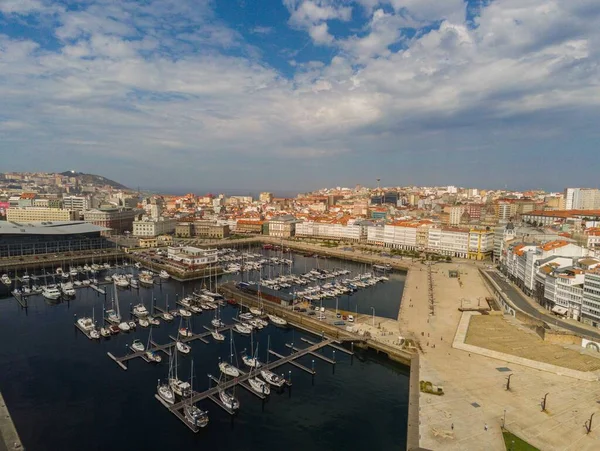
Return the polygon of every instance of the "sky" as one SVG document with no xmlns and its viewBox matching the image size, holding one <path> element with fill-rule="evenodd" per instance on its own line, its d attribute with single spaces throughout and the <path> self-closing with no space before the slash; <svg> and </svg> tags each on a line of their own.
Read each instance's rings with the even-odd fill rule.
<svg viewBox="0 0 600 451">
<path fill-rule="evenodd" d="M 170 191 L 306 191 L 326 186 L 382 185 L 452 185 L 496 188 L 561 190 L 566 186 L 599 186 L 600 152 L 600 4 L 598 0 L 67 0 L 0 0 L 0 171 L 77 171 L 101 174 L 132 187 Z"/>
</svg>

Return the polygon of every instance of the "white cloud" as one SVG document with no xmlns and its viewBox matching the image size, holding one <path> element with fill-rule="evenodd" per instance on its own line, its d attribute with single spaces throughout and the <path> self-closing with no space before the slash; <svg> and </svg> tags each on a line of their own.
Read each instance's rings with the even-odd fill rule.
<svg viewBox="0 0 600 451">
<path fill-rule="evenodd" d="M 310 36 L 317 45 L 328 44 L 333 43 L 333 36 L 329 35 L 327 21 L 333 20 L 349 21 L 352 14 L 352 7 L 339 4 L 333 0 L 284 0 L 284 3 L 290 12 L 289 24 L 297 28 L 307 30 Z"/>
<path fill-rule="evenodd" d="M 223 47 L 244 46 L 238 33 L 214 19 L 211 10 L 191 11 L 186 2 L 146 6 L 144 18 L 133 16 L 130 3 L 112 3 L 110 11 L 91 8 L 59 14 L 55 35 L 64 43 L 60 49 L 46 48 L 34 41 L 0 36 L 0 96 L 3 106 L 0 127 L 0 152 L 15 147 L 48 150 L 39 154 L 40 165 L 69 157 L 85 163 L 99 154 L 123 165 L 142 165 L 149 169 L 178 168 L 191 179 L 208 159 L 229 159 L 233 156 L 253 158 L 321 157 L 383 150 L 393 152 L 424 148 L 431 142 L 443 149 L 451 135 L 461 148 L 478 147 L 468 139 L 491 139 L 492 133 L 526 139 L 530 130 L 545 130 L 545 123 L 536 123 L 537 114 L 562 114 L 553 133 L 569 133 L 570 126 L 579 125 L 567 112 L 577 109 L 589 112 L 589 121 L 599 120 L 600 30 L 594 26 L 600 17 L 600 10 L 594 0 L 503 0 L 484 7 L 472 28 L 457 14 L 429 3 L 402 2 L 411 14 L 373 9 L 361 29 L 344 38 L 334 36 L 329 21 L 350 19 L 347 3 L 288 1 L 295 25 L 309 33 L 314 43 L 330 45 L 332 61 L 294 62 L 295 75 L 288 80 L 253 54 L 222 52 Z M 407 38 L 402 34 L 405 26 L 416 26 L 421 21 L 443 20 L 439 28 Z M 188 15 L 203 25 L 197 33 L 190 29 Z M 402 43 L 403 50 L 390 50 L 392 45 Z"/>
</svg>

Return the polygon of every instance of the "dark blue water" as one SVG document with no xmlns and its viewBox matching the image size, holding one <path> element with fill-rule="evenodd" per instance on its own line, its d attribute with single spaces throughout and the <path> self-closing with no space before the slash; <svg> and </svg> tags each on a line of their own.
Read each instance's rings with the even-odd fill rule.
<svg viewBox="0 0 600 451">
<path fill-rule="evenodd" d="M 314 364 L 317 372 L 314 382 L 311 376 L 289 365 L 278 368 L 278 373 L 292 371 L 292 392 L 275 393 L 264 403 L 240 387 L 236 393 L 242 403 L 240 413 L 233 418 L 209 401 L 203 401 L 199 406 L 209 411 L 210 421 L 208 426 L 195 435 L 154 398 L 156 381 L 167 376 L 168 366 L 165 357 L 162 364 L 154 366 L 137 359 L 130 362 L 128 371 L 121 370 L 106 354 L 125 355 L 129 344 L 137 337 L 146 343 L 149 331 L 142 329 L 98 342 L 90 341 L 74 327 L 74 316 L 91 315 L 93 307 L 99 320 L 105 299 L 89 289 L 79 289 L 76 300 L 53 306 L 46 304 L 41 296 L 30 298 L 28 311 L 22 310 L 13 299 L 0 299 L 0 330 L 4 339 L 0 351 L 0 386 L 25 447 L 30 450 L 162 450 L 203 448 L 241 450 L 261 450 L 276 447 L 317 450 L 378 450 L 399 449 L 405 447 L 408 392 L 408 370 L 402 366 L 376 360 L 368 354 L 357 355 L 352 364 L 349 356 L 336 354 L 337 364 L 333 375 L 332 366 L 317 359 Z M 195 369 L 194 390 L 208 389 L 208 373 L 218 374 L 217 361 L 229 355 L 229 342 L 206 344 L 196 341 L 191 343 Z M 280 329 L 270 326 L 255 335 L 261 360 L 266 361 L 267 336 L 271 336 L 271 348 L 282 354 L 289 353 L 285 342 L 302 347 L 301 337 L 315 338 L 292 329 Z M 179 283 L 170 281 L 152 290 L 140 289 L 141 298 L 148 304 L 152 295 L 162 304 L 167 295 L 172 299 L 183 290 Z M 177 331 L 178 320 L 153 329 L 153 340 L 164 344 Z M 122 310 L 139 300 L 136 292 L 119 291 Z M 206 312 L 193 318 L 193 329 L 200 332 L 213 316 Z M 180 359 L 179 373 L 182 379 L 189 377 L 192 355 Z M 234 334 L 236 354 L 250 347 L 250 339 Z M 222 311 L 225 322 L 229 324 L 236 310 L 229 306 Z M 313 358 L 305 356 L 299 361 L 310 368 Z M 324 349 L 324 356 L 333 357 L 332 349 Z M 392 297 L 399 300 L 401 293 L 394 292 Z M 0 295 L 7 293 L 3 285 Z"/>
</svg>

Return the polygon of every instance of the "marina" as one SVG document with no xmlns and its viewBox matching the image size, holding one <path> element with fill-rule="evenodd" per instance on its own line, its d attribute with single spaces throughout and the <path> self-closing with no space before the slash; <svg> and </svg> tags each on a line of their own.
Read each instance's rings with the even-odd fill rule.
<svg viewBox="0 0 600 451">
<path fill-rule="evenodd" d="M 113 380 L 107 384 L 118 393 L 133 385 L 140 387 L 134 403 L 117 417 L 130 422 L 131 410 L 156 411 L 155 405 L 161 406 L 159 411 L 151 415 L 149 420 L 157 428 L 166 427 L 176 433 L 175 443 L 188 443 L 185 430 L 197 432 L 206 443 L 214 443 L 225 426 L 223 415 L 238 423 L 238 419 L 251 417 L 256 421 L 281 422 L 281 433 L 289 434 L 291 418 L 282 413 L 314 398 L 316 394 L 327 397 L 331 390 L 324 388 L 332 384 L 345 390 L 364 390 L 358 386 L 346 389 L 347 378 L 356 371 L 349 368 L 364 365 L 374 357 L 356 359 L 353 347 L 342 338 L 319 334 L 302 324 L 279 327 L 271 323 L 266 315 L 261 317 L 267 326 L 252 333 L 255 344 L 260 344 L 262 365 L 259 369 L 243 368 L 238 379 L 219 380 L 218 362 L 229 358 L 226 345 L 210 337 L 216 331 L 228 337 L 234 325 L 247 324 L 247 319 L 240 318 L 240 306 L 221 301 L 218 319 L 226 326 L 215 328 L 211 323 L 216 317 L 216 313 L 209 311 L 186 318 L 175 317 L 173 321 L 164 321 L 161 315 L 174 309 L 186 308 L 181 305 L 185 293 L 203 303 L 209 302 L 204 296 L 213 295 L 230 280 L 241 280 L 241 274 L 219 275 L 217 287 L 213 278 L 204 285 L 189 282 L 184 284 L 172 279 L 163 279 L 162 285 L 155 283 L 152 288 L 117 288 L 122 311 L 127 311 L 125 321 L 134 322 L 137 327 L 91 340 L 89 331 L 76 326 L 74 359 L 88 361 L 99 377 L 110 375 Z M 38 295 L 27 296 L 27 309 L 12 310 L 23 321 L 36 321 L 39 317 L 37 312 L 45 311 L 44 318 L 51 315 L 54 326 L 66 330 L 79 318 L 96 316 L 93 322 L 99 325 L 114 296 L 112 282 L 103 280 L 112 273 L 124 271 L 113 268 L 100 270 L 97 278 L 105 296 L 94 290 L 81 290 L 83 284 L 77 289 L 75 298 L 52 303 Z M 189 373 L 191 359 L 196 362 L 193 396 L 168 404 L 153 391 L 157 378 L 165 378 L 167 362 L 174 352 L 177 341 L 191 346 L 190 356 L 179 353 L 180 374 Z M 128 319 L 132 306 L 145 303 L 150 316 L 157 315 L 161 320 L 159 325 L 146 328 L 140 326 L 140 319 Z M 198 427 L 186 420 L 184 408 L 190 401 L 208 413 L 210 420 L 206 427 Z M 250 346 L 251 336 L 233 333 L 235 348 L 233 353 L 234 365 L 242 368 L 237 362 Z M 263 394 L 260 383 L 251 384 L 250 379 L 265 377 L 261 371 L 281 378 L 283 385 Z M 222 402 L 219 396 L 220 390 L 232 391 L 241 402 L 240 409 L 232 410 Z M 74 340 L 63 333 L 54 332 L 50 342 L 68 342 Z M 388 376 L 404 380 L 407 373 L 400 367 Z M 145 358 L 148 351 L 163 357 L 159 364 Z M 105 417 L 106 427 L 119 428 L 110 416 Z M 192 331 L 190 336 L 179 336 L 178 331 L 182 326 Z M 133 351 L 134 341 L 146 345 L 144 351 Z M 355 399 L 366 404 L 371 397 L 364 393 Z M 388 284 L 377 284 L 363 292 L 385 288 Z M 112 373 L 111 366 L 104 363 L 112 361 L 117 364 L 118 373 Z M 350 296 L 349 302 L 360 302 L 359 293 Z M 126 269 L 135 277 L 139 268 L 130 266 Z M 355 383 L 362 387 L 363 379 L 356 374 Z M 381 365 L 369 365 L 371 371 L 380 371 Z M 225 440 L 235 447 L 238 437 Z M 88 337 L 78 346 L 77 335 Z M 169 410 L 173 415 L 160 414 L 163 408 Z M 97 442 L 109 444 L 94 433 Z M 169 418 L 180 420 L 170 427 Z M 295 266 L 303 258 L 294 255 Z M 22 436 L 31 438 L 24 426 Z M 18 407 L 13 415 L 19 420 Z M 148 396 L 152 400 L 154 404 L 147 405 Z M 240 434 L 248 440 L 247 431 Z M 10 373 L 0 377 L 11 379 Z M 365 392 L 372 391 L 376 387 L 369 387 Z M 116 395 L 106 393 L 107 399 Z M 292 377 L 295 395 L 292 396 Z M 152 364 L 140 366 L 137 362 Z M 181 430 L 182 421 L 187 427 Z M 125 375 L 135 372 L 135 377 Z M 324 444 L 322 449 L 332 449 Z M 150 330 L 154 338 L 149 340 Z M 330 369 L 344 366 L 336 371 Z M 266 345 L 268 337 L 271 346 Z"/>
</svg>

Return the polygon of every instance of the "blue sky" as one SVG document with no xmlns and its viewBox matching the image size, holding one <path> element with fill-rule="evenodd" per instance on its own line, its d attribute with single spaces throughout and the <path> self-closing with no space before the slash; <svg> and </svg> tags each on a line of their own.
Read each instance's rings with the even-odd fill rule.
<svg viewBox="0 0 600 451">
<path fill-rule="evenodd" d="M 0 170 L 76 170 L 102 174 L 132 186 L 169 190 L 303 191 L 323 186 L 374 184 L 379 177 L 384 185 L 451 184 L 465 186 L 561 189 L 566 186 L 598 186 L 600 151 L 600 2 L 594 0 L 123 0 L 0 0 Z"/>
</svg>

